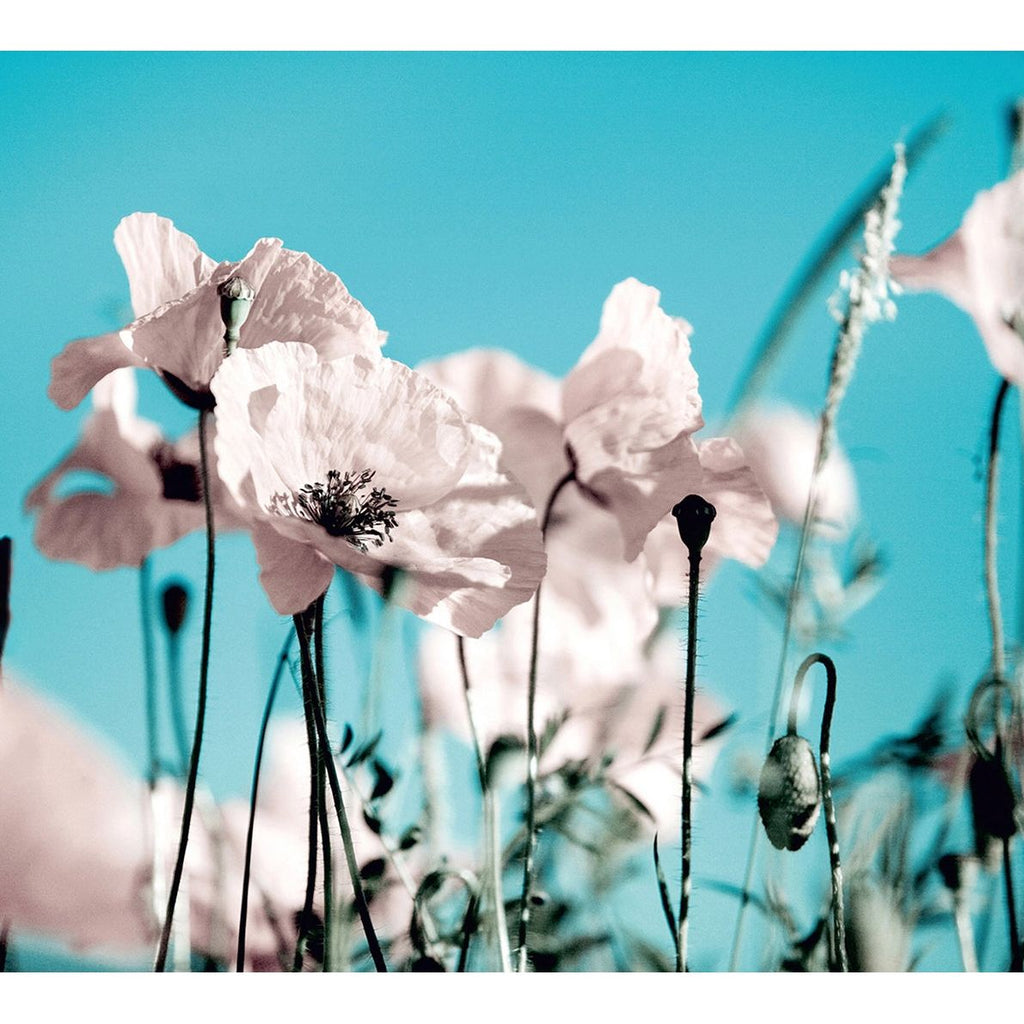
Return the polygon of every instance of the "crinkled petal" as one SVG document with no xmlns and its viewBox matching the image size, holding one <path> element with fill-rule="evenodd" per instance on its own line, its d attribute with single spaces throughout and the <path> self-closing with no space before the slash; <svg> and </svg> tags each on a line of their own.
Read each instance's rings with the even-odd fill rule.
<svg viewBox="0 0 1024 1024">
<path fill-rule="evenodd" d="M 47 394 L 60 409 L 69 410 L 77 406 L 97 383 L 119 367 L 147 367 L 146 361 L 136 354 L 120 333 L 108 333 L 102 335 L 71 341 L 51 362 L 51 378 Z"/>
<path fill-rule="evenodd" d="M 402 364 L 384 358 L 355 355 L 301 369 L 293 379 L 278 382 L 279 395 L 262 429 L 262 459 L 253 459 L 251 469 L 256 490 L 265 508 L 272 502 L 279 479 L 292 494 L 306 485 L 326 482 L 328 470 L 357 474 L 373 469 L 373 486 L 385 489 L 395 500 L 400 511 L 430 504 L 447 494 L 461 479 L 471 454 L 471 435 L 463 414 L 455 402 L 427 379 Z"/>
<path fill-rule="evenodd" d="M 387 339 L 368 310 L 352 296 L 339 278 L 303 252 L 281 249 L 260 287 L 248 319 L 241 332 L 240 347 L 254 348 L 272 341 L 303 342 L 313 346 L 324 360 L 359 352 L 376 354 Z"/>
<path fill-rule="evenodd" d="M 217 264 L 202 252 L 193 238 L 177 229 L 171 220 L 152 213 L 139 212 L 123 218 L 114 233 L 114 242 L 128 276 L 132 304 L 136 317 L 141 317 L 163 305 L 186 295 L 211 276 Z"/>
</svg>

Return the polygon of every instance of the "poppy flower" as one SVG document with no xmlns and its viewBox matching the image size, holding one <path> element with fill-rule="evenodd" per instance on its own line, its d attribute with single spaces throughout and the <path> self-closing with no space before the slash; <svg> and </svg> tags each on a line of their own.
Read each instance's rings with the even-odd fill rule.
<svg viewBox="0 0 1024 1024">
<path fill-rule="evenodd" d="M 276 339 L 306 342 L 328 357 L 350 351 L 378 351 L 385 339 L 369 312 L 349 293 L 340 279 L 304 253 L 284 249 L 279 238 L 260 238 L 242 261 L 217 263 L 201 251 L 194 239 L 175 228 L 171 220 L 152 213 L 134 213 L 120 221 L 113 239 L 127 273 L 135 319 L 121 330 L 71 342 L 52 362 L 49 396 L 63 410 L 77 406 L 95 384 L 116 368 L 130 366 L 155 369 L 177 396 L 199 408 L 209 403 L 209 383 L 225 355 L 220 289 L 230 282 L 244 282 L 254 295 L 238 345 L 250 349 Z"/>
<path fill-rule="evenodd" d="M 938 290 L 973 318 L 993 365 L 1000 374 L 1018 386 L 1024 385 L 1024 200 L 1024 171 L 1019 171 L 1009 179 L 976 195 L 957 230 L 948 238 L 923 256 L 895 255 L 890 260 L 890 274 L 902 286 L 910 290 Z"/>
<path fill-rule="evenodd" d="M 284 615 L 300 612 L 325 591 L 338 565 L 382 592 L 400 569 L 402 575 L 394 599 L 420 616 L 466 635 L 478 636 L 513 606 L 529 599 L 544 573 L 545 560 L 535 512 L 522 488 L 499 469 L 500 443 L 490 432 L 468 421 L 456 404 L 424 376 L 393 360 L 357 354 L 322 361 L 309 345 L 274 343 L 252 350 L 240 350 L 222 365 L 211 385 L 218 405 L 217 449 L 221 477 L 251 518 L 263 585 L 274 607 Z"/>
<path fill-rule="evenodd" d="M 33 538 L 40 551 L 51 559 L 80 563 L 96 570 L 139 565 L 154 550 L 168 546 L 190 532 L 204 528 L 205 516 L 201 484 L 198 436 L 194 430 L 174 443 L 165 439 L 157 425 L 135 415 L 136 389 L 133 370 L 124 367 L 107 376 L 93 389 L 93 409 L 74 448 L 30 491 L 25 500 L 26 509 L 38 514 Z M 234 502 L 219 483 L 213 470 L 211 491 L 216 509 L 215 520 L 219 529 L 238 528 L 243 525 Z"/>
</svg>

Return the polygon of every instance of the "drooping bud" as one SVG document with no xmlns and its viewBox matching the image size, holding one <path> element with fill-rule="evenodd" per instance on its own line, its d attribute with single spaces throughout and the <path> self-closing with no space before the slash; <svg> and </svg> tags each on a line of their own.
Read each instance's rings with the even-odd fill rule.
<svg viewBox="0 0 1024 1024">
<path fill-rule="evenodd" d="M 717 514 L 716 508 L 701 495 L 691 494 L 685 497 L 672 508 L 671 513 L 676 519 L 680 537 L 692 556 L 698 556 L 709 539 L 711 525 Z"/>
<path fill-rule="evenodd" d="M 240 338 L 240 329 L 248 317 L 255 294 L 253 287 L 242 277 L 234 276 L 224 281 L 218 286 L 221 308 L 221 317 L 225 327 L 225 354 L 230 356 L 234 351 Z"/>
<path fill-rule="evenodd" d="M 820 785 L 816 759 L 808 741 L 798 735 L 788 734 L 776 740 L 769 753 L 762 768 L 758 794 L 758 805 L 760 816 L 772 845 L 779 849 L 797 850 L 802 847 L 813 831 L 820 809 Z"/>
<path fill-rule="evenodd" d="M 178 582 L 171 582 L 164 587 L 161 595 L 164 620 L 168 633 L 174 636 L 181 630 L 187 616 L 190 596 L 187 588 Z"/>
</svg>

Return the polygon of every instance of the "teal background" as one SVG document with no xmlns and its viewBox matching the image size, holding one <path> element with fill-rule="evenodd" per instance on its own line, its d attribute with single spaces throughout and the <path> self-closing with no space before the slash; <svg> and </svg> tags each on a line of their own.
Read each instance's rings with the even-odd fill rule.
<svg viewBox="0 0 1024 1024">
<path fill-rule="evenodd" d="M 759 328 L 801 258 L 849 195 L 890 156 L 892 144 L 941 111 L 949 127 L 907 182 L 898 247 L 920 253 L 953 230 L 975 193 L 1004 177 L 1008 160 L 1007 107 L 1024 89 L 1024 61 L 1019 53 L 4 53 L 0 58 L 0 275 L 4 288 L 0 529 L 14 537 L 13 619 L 4 667 L 67 705 L 139 767 L 145 757 L 136 574 L 50 563 L 34 551 L 22 500 L 29 487 L 72 445 L 88 406 L 62 413 L 45 398 L 49 361 L 72 338 L 98 333 L 127 320 L 128 288 L 111 236 L 121 216 L 145 209 L 170 217 L 215 259 L 240 259 L 257 237 L 274 234 L 336 272 L 390 334 L 386 353 L 410 364 L 475 345 L 501 346 L 558 375 L 567 371 L 596 332 L 602 303 L 615 282 L 632 275 L 661 289 L 666 311 L 689 319 L 710 437 L 720 421 Z M 981 458 L 996 378 L 969 318 L 937 296 L 903 298 L 896 321 L 872 328 L 838 427 L 858 474 L 864 524 L 888 557 L 887 584 L 834 650 L 842 686 L 832 746 L 838 765 L 884 734 L 909 730 L 943 678 L 954 681 L 954 718 L 989 657 L 981 562 Z M 719 969 L 735 917 L 732 899 L 699 889 L 702 875 L 739 882 L 751 811 L 727 796 L 731 754 L 761 745 L 778 651 L 778 620 L 763 608 L 749 571 L 730 564 L 710 584 L 702 610 L 702 683 L 742 717 L 697 814 L 693 935 L 695 965 Z M 265 687 L 286 627 L 262 597 L 247 540 L 237 535 L 221 543 L 204 773 L 217 794 L 245 793 Z M 772 381 L 772 395 L 818 410 L 835 330 L 825 306 L 838 268 L 803 316 Z M 1021 639 L 1017 572 L 1021 485 L 1016 400 L 1007 417 L 1000 548 L 1009 638 Z M 201 593 L 203 541 L 195 535 L 154 557 L 155 576 L 182 575 Z M 150 378 L 140 381 L 140 411 L 177 434 L 191 425 L 191 416 Z M 336 716 L 358 713 L 360 676 L 337 652 Z M 956 965 L 945 935 L 923 954 L 922 968 Z M 196 677 L 199 608 L 191 620 L 186 678 Z M 660 938 L 657 905 L 646 879 L 637 898 Z M 790 571 L 792 549 L 784 540 L 770 563 L 776 575 Z"/>
</svg>

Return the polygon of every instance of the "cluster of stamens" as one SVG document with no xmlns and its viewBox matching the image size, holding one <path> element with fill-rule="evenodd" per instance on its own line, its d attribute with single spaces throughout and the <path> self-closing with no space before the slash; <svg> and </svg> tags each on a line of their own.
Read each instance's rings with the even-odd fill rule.
<svg viewBox="0 0 1024 1024">
<path fill-rule="evenodd" d="M 391 540 L 391 532 L 397 525 L 396 515 L 392 510 L 398 503 L 384 488 L 370 488 L 375 470 L 365 470 L 356 475 L 329 470 L 326 477 L 326 483 L 305 484 L 297 493 L 273 495 L 268 511 L 278 514 L 294 516 L 319 525 L 331 536 L 343 538 L 364 553 L 370 543 L 379 548 L 387 540 Z"/>
</svg>

